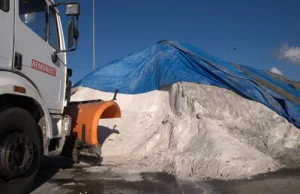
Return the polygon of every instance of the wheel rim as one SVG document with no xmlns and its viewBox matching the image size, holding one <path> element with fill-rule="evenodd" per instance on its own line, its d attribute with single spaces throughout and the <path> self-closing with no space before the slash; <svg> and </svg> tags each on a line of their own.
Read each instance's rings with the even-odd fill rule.
<svg viewBox="0 0 300 194">
<path fill-rule="evenodd" d="M 1 169 L 0 176 L 6 180 L 11 180 L 17 178 L 21 176 L 29 171 L 32 165 L 34 157 L 33 148 L 33 144 L 28 136 L 22 132 L 15 130 L 7 134 L 0 142 L 0 167 Z"/>
</svg>

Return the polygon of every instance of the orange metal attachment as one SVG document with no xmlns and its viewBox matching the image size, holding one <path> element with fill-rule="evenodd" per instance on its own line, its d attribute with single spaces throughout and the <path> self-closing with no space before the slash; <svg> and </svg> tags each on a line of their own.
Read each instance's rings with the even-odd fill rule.
<svg viewBox="0 0 300 194">
<path fill-rule="evenodd" d="M 100 102 L 72 103 L 72 102 L 67 106 L 66 110 L 66 114 L 72 118 L 72 133 L 76 135 L 78 139 L 82 140 L 82 129 L 85 128 L 85 133 L 84 138 L 85 142 L 91 145 L 98 146 L 98 125 L 99 119 L 116 118 L 121 118 L 121 113 L 119 105 L 113 101 L 98 101 Z"/>
</svg>

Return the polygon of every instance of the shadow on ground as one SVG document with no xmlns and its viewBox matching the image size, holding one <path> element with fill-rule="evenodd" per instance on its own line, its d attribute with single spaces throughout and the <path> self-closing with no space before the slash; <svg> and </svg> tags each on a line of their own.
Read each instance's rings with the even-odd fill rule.
<svg viewBox="0 0 300 194">
<path fill-rule="evenodd" d="M 248 179 L 227 181 L 221 180 L 202 180 L 190 182 L 179 180 L 174 176 L 163 172 L 147 172 L 139 173 L 138 180 L 126 180 L 127 175 L 117 174 L 107 166 L 103 166 L 92 172 L 87 170 L 90 166 L 86 165 L 82 166 L 73 166 L 73 162 L 69 158 L 51 157 L 44 160 L 37 178 L 37 182 L 32 190 L 34 194 L 45 194 L 60 193 L 64 194 L 75 193 L 97 194 L 112 193 L 128 194 L 135 193 L 156 193 L 175 194 L 180 193 L 199 194 L 203 193 L 218 194 L 247 194 L 260 193 L 271 194 L 294 193 L 300 193 L 300 169 L 286 169 L 275 172 L 258 175 Z M 54 186 L 57 190 L 50 191 Z"/>
<path fill-rule="evenodd" d="M 32 189 L 31 192 L 35 190 L 45 183 L 51 180 L 51 178 L 55 176 L 61 169 L 68 169 L 73 167 L 74 163 L 72 159 L 71 158 L 56 156 L 58 157 L 49 157 L 43 156 L 45 157 L 42 157 L 40 169 L 37 176 L 37 180 Z"/>
<path fill-rule="evenodd" d="M 51 180 L 60 170 L 69 169 L 73 168 L 73 167 L 75 163 L 72 159 L 72 151 L 74 147 L 74 140 L 70 139 L 69 144 L 70 146 L 65 147 L 63 151 L 64 151 L 64 154 L 69 157 L 56 156 L 52 156 L 50 157 L 44 156 L 42 157 L 41 166 L 39 172 L 37 176 L 37 181 L 34 186 L 31 192 L 35 190 L 45 183 L 47 182 L 51 182 Z M 98 126 L 98 141 L 100 145 L 103 145 L 107 138 L 112 134 L 119 134 L 119 131 L 115 129 L 117 125 L 115 125 L 113 129 L 103 126 Z M 89 161 L 93 163 L 93 158 L 85 157 L 81 158 L 83 162 Z M 100 161 L 104 160 L 103 159 L 102 156 Z M 95 159 L 94 160 L 98 161 L 99 160 Z"/>
<path fill-rule="evenodd" d="M 51 179 L 47 181 L 48 186 L 43 185 L 34 192 L 34 194 L 44 194 L 45 192 L 49 194 L 55 193 L 66 194 L 76 193 L 89 194 L 107 194 L 111 193 L 120 194 L 162 194 L 160 193 L 169 194 L 180 194 L 184 193 L 195 194 L 210 193 L 205 187 L 201 186 L 196 187 L 188 184 L 180 185 L 175 176 L 162 172 L 146 172 L 140 173 L 140 180 L 127 180 L 122 175 L 105 173 L 106 172 L 98 173 L 94 173 L 84 172 L 83 168 L 80 169 L 78 168 L 72 177 L 65 177 L 65 174 L 60 177 L 59 176 Z M 56 190 L 54 191 L 49 191 L 49 188 Z M 46 174 L 41 174 L 42 177 Z M 61 175 L 64 172 L 60 172 Z"/>
<path fill-rule="evenodd" d="M 171 175 L 164 173 L 142 173 L 141 175 L 143 180 L 135 181 L 128 181 L 120 179 L 118 180 L 113 180 L 113 174 L 111 180 L 107 179 L 92 180 L 90 179 L 81 180 L 69 179 L 58 179 L 50 181 L 55 184 L 63 185 L 63 189 L 67 190 L 71 193 L 85 193 L 92 194 L 117 193 L 128 194 L 137 193 L 135 194 L 142 193 L 158 193 L 156 194 L 163 193 L 167 194 L 170 193 L 179 193 L 179 188 L 176 181 L 175 177 Z"/>
<path fill-rule="evenodd" d="M 300 169 L 284 169 L 274 172 L 257 175 L 252 177 L 248 179 L 240 180 L 225 181 L 219 180 L 212 180 L 206 181 L 209 185 L 213 186 L 218 193 L 231 194 L 240 194 L 238 193 L 247 194 L 259 193 L 270 194 L 295 193 L 300 193 Z"/>
</svg>

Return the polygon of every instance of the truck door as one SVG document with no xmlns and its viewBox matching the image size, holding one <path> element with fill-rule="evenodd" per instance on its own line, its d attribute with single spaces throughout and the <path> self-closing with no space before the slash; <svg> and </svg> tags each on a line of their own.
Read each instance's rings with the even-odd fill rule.
<svg viewBox="0 0 300 194">
<path fill-rule="evenodd" d="M 57 50 L 61 48 L 57 16 L 56 12 L 53 8 L 49 6 L 49 1 L 39 0 L 17 0 L 15 6 L 15 50 L 15 54 L 20 61 L 16 60 L 13 66 L 15 70 L 20 72 L 33 81 L 39 90 L 45 102 L 48 109 L 53 113 L 61 113 L 63 109 L 64 91 L 65 83 L 66 63 L 64 55 L 58 53 L 58 60 L 53 62 L 51 55 Z"/>
<path fill-rule="evenodd" d="M 14 0 L 0 0 L 0 51 L 0 70 L 3 69 L 11 69 L 11 66 L 13 54 L 13 35 L 14 21 L 13 8 Z"/>
</svg>

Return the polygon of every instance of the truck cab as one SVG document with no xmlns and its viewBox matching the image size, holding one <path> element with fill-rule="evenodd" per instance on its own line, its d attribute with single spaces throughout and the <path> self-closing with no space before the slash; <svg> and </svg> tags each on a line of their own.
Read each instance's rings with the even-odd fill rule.
<svg viewBox="0 0 300 194">
<path fill-rule="evenodd" d="M 1 63 L 0 64 L 1 69 L 10 70 L 15 72 L 32 82 L 38 90 L 39 94 L 44 100 L 46 106 L 50 113 L 62 114 L 63 110 L 66 105 L 66 89 L 67 79 L 66 52 L 62 52 L 58 53 L 55 62 L 52 58 L 53 53 L 62 50 L 66 50 L 63 31 L 59 13 L 56 7 L 50 6 L 54 4 L 52 1 L 30 0 L 18 1 L 8 0 L 4 0 L 4 5 L 8 7 L 0 12 L 0 25 L 6 28 L 1 27 L 0 32 L 2 45 L 7 45 L 7 47 L 1 47 L 0 54 Z"/>
<path fill-rule="evenodd" d="M 98 157 L 101 155 L 101 146 L 98 142 L 97 137 L 98 120 L 102 118 L 117 118 L 121 116 L 120 108 L 113 100 L 105 101 L 98 99 L 86 102 L 70 102 L 71 83 L 69 79 L 72 74 L 71 69 L 67 67 L 67 53 L 76 50 L 78 39 L 78 23 L 80 12 L 80 4 L 75 2 L 55 2 L 51 0 L 0 0 L 0 131 L 0 193 L 26 193 L 34 180 L 40 163 L 41 155 L 61 155 L 68 146 L 68 140 L 72 140 L 72 148 L 70 153 L 79 155 L 87 152 Z M 65 14 L 70 18 L 67 24 L 67 43 L 66 43 L 60 14 Z M 60 13 L 58 7 L 65 6 L 65 13 Z"/>
</svg>

